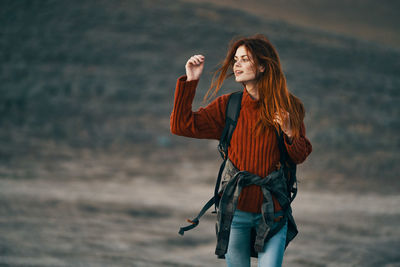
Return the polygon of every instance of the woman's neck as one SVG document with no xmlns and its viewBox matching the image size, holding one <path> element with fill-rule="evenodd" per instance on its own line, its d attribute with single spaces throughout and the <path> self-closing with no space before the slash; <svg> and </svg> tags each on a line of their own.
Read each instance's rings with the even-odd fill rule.
<svg viewBox="0 0 400 267">
<path fill-rule="evenodd" d="M 248 83 L 244 85 L 246 86 L 245 87 L 250 96 L 255 100 L 258 100 L 259 98 L 259 94 L 255 83 Z"/>
</svg>

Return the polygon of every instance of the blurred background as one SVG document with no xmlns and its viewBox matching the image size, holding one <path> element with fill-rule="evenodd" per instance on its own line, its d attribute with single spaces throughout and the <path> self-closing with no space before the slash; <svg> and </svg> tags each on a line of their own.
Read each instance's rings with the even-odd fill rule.
<svg viewBox="0 0 400 267">
<path fill-rule="evenodd" d="M 300 234 L 286 250 L 284 266 L 400 266 L 400 232 L 399 121 L 400 57 L 399 2 L 391 0 L 293 1 L 184 0 L 46 1 L 1 0 L 0 8 L 0 266 L 225 266 L 224 261 L 215 258 L 214 216 L 208 213 L 197 228 L 181 237 L 177 234 L 179 227 L 186 224 L 185 219 L 194 216 L 211 195 L 220 163 L 215 141 L 191 139 L 172 135 L 169 130 L 169 118 L 172 108 L 176 79 L 183 74 L 186 61 L 191 55 L 200 53 L 206 56 L 206 63 L 193 106 L 194 111 L 203 105 L 202 99 L 211 82 L 211 75 L 225 55 L 229 41 L 236 37 L 262 33 L 267 35 L 278 50 L 290 90 L 302 100 L 306 108 L 307 135 L 313 145 L 313 152 L 305 163 L 298 167 L 299 193 L 293 207 Z M 242 86 L 229 79 L 223 86 L 222 94 L 241 90 Z"/>
</svg>

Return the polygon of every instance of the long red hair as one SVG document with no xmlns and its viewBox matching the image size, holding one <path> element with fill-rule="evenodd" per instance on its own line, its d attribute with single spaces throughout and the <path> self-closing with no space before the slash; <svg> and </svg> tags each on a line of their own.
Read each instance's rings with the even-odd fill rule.
<svg viewBox="0 0 400 267">
<path fill-rule="evenodd" d="M 257 35 L 238 39 L 231 42 L 226 56 L 220 67 L 214 74 L 211 85 L 204 98 L 205 101 L 215 96 L 220 89 L 225 79 L 234 75 L 233 71 L 234 57 L 237 49 L 242 45 L 246 47 L 247 52 L 251 54 L 256 74 L 256 84 L 259 94 L 258 104 L 260 108 L 260 118 L 256 125 L 258 134 L 263 133 L 266 129 L 271 127 L 279 129 L 279 125 L 274 120 L 274 114 L 278 113 L 281 118 L 285 118 L 288 111 L 294 136 L 299 136 L 301 127 L 305 114 L 304 106 L 301 101 L 288 90 L 285 77 L 281 67 L 279 56 L 276 50 L 266 36 L 257 33 Z M 265 69 L 262 73 L 257 66 L 263 66 Z"/>
</svg>

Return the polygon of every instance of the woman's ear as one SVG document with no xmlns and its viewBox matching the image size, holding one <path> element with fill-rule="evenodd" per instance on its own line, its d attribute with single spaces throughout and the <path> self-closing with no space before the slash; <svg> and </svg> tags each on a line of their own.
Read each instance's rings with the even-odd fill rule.
<svg viewBox="0 0 400 267">
<path fill-rule="evenodd" d="M 265 67 L 262 65 L 261 64 L 258 68 L 259 72 L 262 73 L 265 71 Z"/>
</svg>

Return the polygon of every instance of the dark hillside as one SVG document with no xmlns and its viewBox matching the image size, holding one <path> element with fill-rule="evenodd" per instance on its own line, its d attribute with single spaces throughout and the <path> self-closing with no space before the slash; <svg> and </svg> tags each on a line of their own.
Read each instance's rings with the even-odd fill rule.
<svg viewBox="0 0 400 267">
<path fill-rule="evenodd" d="M 197 108 L 210 82 L 210 73 L 225 54 L 226 45 L 234 36 L 258 33 L 266 33 L 277 47 L 285 69 L 290 89 L 303 100 L 308 113 L 306 120 L 308 135 L 314 146 L 314 153 L 303 169 L 308 179 L 318 181 L 328 179 L 334 183 L 341 183 L 348 178 L 357 181 L 365 180 L 374 183 L 390 182 L 398 188 L 399 145 L 398 130 L 400 70 L 399 51 L 383 46 L 274 21 L 265 20 L 233 9 L 218 8 L 205 4 L 192 4 L 159 0 L 155 1 L 82 1 L 78 3 L 54 1 L 2 1 L 0 5 L 1 31 L 0 51 L 1 65 L 0 131 L 2 176 L 26 176 L 22 170 L 28 165 L 35 166 L 31 161 L 75 157 L 74 153 L 83 149 L 97 153 L 157 153 L 158 149 L 173 148 L 178 150 L 190 145 L 198 149 L 207 141 L 189 141 L 170 135 L 168 122 L 176 78 L 183 73 L 185 60 L 193 53 L 204 53 L 207 58 L 206 74 L 202 79 L 196 100 Z M 241 89 L 238 85 L 228 82 L 223 93 Z M 204 155 L 216 155 L 212 144 Z M 35 176 L 35 169 L 29 169 L 29 176 Z"/>
</svg>

